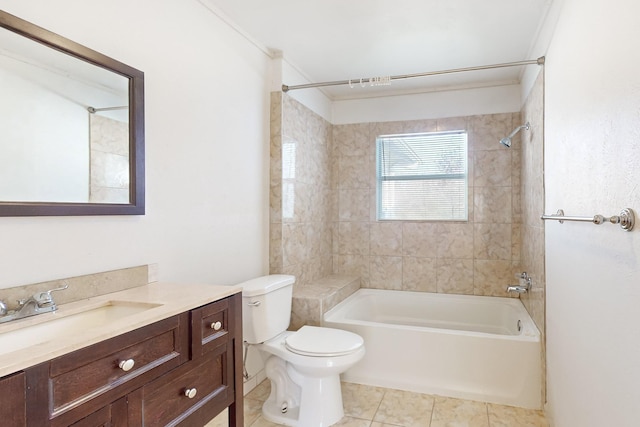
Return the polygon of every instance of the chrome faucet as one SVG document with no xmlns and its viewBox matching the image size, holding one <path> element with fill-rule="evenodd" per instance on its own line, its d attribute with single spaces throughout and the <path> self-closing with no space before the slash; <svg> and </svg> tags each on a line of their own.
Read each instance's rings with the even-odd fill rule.
<svg viewBox="0 0 640 427">
<path fill-rule="evenodd" d="M 18 307 L 16 310 L 8 311 L 6 305 L 0 301 L 0 323 L 6 322 L 32 316 L 57 310 L 57 306 L 51 295 L 52 292 L 64 290 L 68 288 L 66 281 L 63 287 L 57 288 L 42 292 L 39 292 L 26 299 L 22 299 L 18 301 Z"/>
<path fill-rule="evenodd" d="M 506 290 L 508 294 L 509 293 L 514 292 L 520 294 L 527 293 L 531 289 L 532 285 L 532 278 L 525 272 L 520 273 L 515 276 L 519 281 L 519 285 L 509 285 Z"/>
</svg>

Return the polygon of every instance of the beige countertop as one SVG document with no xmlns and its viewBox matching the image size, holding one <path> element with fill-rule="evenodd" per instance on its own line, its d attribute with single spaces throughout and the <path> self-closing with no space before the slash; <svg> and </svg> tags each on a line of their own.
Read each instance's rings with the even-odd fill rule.
<svg viewBox="0 0 640 427">
<path fill-rule="evenodd" d="M 241 288 L 237 286 L 221 286 L 198 284 L 166 283 L 157 282 L 146 285 L 70 303 L 59 305 L 56 312 L 40 314 L 35 316 L 0 324 L 0 376 L 4 376 L 87 346 L 150 324 L 240 292 Z M 11 332 L 27 329 L 45 322 L 55 321 L 107 305 L 118 305 L 145 308 L 141 311 L 125 315 L 120 318 L 86 326 L 72 326 L 53 333 L 35 333 L 33 339 L 23 339 L 24 335 Z M 23 342 L 16 342 L 19 338 Z"/>
</svg>

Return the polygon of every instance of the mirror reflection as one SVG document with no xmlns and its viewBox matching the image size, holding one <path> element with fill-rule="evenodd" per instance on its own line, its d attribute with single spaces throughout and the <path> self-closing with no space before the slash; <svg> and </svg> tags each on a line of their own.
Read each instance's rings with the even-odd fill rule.
<svg viewBox="0 0 640 427">
<path fill-rule="evenodd" d="M 129 160 L 129 78 L 112 72 L 64 53 L 0 27 L 0 84 L 3 94 L 0 101 L 0 200 L 14 202 L 110 203 L 128 204 L 130 191 Z"/>
</svg>

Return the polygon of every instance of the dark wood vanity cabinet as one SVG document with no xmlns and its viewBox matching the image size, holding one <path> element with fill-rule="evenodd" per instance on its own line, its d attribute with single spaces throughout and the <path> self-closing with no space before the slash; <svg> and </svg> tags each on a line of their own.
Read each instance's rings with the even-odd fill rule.
<svg viewBox="0 0 640 427">
<path fill-rule="evenodd" d="M 229 407 L 229 426 L 243 426 L 242 379 L 241 293 L 229 297 L 92 345 L 27 369 L 23 372 L 0 379 L 1 419 L 15 420 L 11 426 L 91 427 L 108 426 L 112 427 L 173 426 L 202 427 L 224 409 Z"/>
<path fill-rule="evenodd" d="M 0 394 L 1 398 L 0 409 L 0 423 L 3 425 L 19 427 L 26 426 L 26 385 L 25 374 L 22 372 L 0 378 Z"/>
</svg>

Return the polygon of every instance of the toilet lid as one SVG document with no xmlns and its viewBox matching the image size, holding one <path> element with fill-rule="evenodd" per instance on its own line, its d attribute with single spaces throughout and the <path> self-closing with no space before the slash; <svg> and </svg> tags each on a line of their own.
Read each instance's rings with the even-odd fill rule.
<svg viewBox="0 0 640 427">
<path fill-rule="evenodd" d="M 301 355 L 322 357 L 339 356 L 349 354 L 357 350 L 363 346 L 363 338 L 354 333 L 338 329 L 309 326 L 304 326 L 296 332 L 288 336 L 285 341 L 285 345 L 288 350 Z"/>
</svg>

